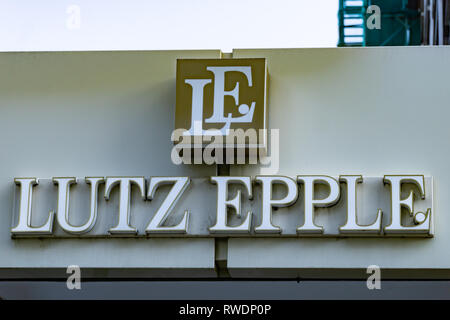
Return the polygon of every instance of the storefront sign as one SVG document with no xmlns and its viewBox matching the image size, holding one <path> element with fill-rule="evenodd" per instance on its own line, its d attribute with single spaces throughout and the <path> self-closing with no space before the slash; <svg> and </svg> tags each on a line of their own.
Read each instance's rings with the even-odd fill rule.
<svg viewBox="0 0 450 320">
<path fill-rule="evenodd" d="M 296 177 L 274 176 L 238 177 L 216 176 L 206 179 L 191 179 L 186 177 L 87 177 L 81 183 L 74 177 L 56 177 L 50 180 L 31 178 L 15 178 L 17 186 L 13 217 L 12 236 L 65 237 L 70 236 L 95 237 L 124 236 L 128 237 L 183 236 L 293 236 L 297 237 L 310 236 L 412 236 L 429 237 L 433 235 L 433 197 L 432 178 L 419 175 L 387 175 L 378 178 L 370 177 L 364 178 L 360 175 L 342 175 L 338 177 L 315 175 L 300 175 Z"/>
<path fill-rule="evenodd" d="M 17 189 L 13 217 L 12 236 L 64 237 L 71 236 L 95 237 L 122 236 L 130 237 L 181 236 L 202 236 L 206 237 L 233 236 L 346 236 L 415 236 L 428 237 L 433 236 L 432 179 L 419 174 L 364 178 L 360 175 L 343 175 L 336 177 L 321 175 L 301 175 L 290 177 L 276 175 L 238 176 L 214 176 L 209 179 L 191 179 L 187 177 L 86 177 L 83 182 L 74 177 L 55 177 L 50 180 L 31 178 L 16 178 Z M 215 151 L 224 146 L 217 146 L 223 137 L 233 136 L 233 140 L 226 142 L 225 149 L 266 149 L 267 65 L 265 59 L 179 59 L 177 63 L 175 128 L 182 140 L 189 138 L 200 139 L 199 149 L 203 152 L 205 138 L 215 137 Z M 238 130 L 245 138 L 235 143 L 233 130 Z M 263 134 L 247 134 L 252 130 Z"/>
</svg>

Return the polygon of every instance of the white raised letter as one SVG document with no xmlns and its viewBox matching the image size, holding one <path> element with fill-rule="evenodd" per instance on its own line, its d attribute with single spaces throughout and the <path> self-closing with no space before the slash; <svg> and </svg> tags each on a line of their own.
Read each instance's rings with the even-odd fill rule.
<svg viewBox="0 0 450 320">
<path fill-rule="evenodd" d="M 252 122 L 254 110 L 255 110 L 255 102 L 251 102 L 251 106 L 246 106 L 247 111 L 239 117 L 233 118 L 230 112 L 225 117 L 224 110 L 224 102 L 225 96 L 229 96 L 233 98 L 235 103 L 240 107 L 239 102 L 239 81 L 232 90 L 228 91 L 225 90 L 225 76 L 226 72 L 240 72 L 244 74 L 248 81 L 248 85 L 252 87 L 252 75 L 250 66 L 215 66 L 213 67 L 207 67 L 207 70 L 213 72 L 214 76 L 214 102 L 213 107 L 214 111 L 212 117 L 205 119 L 205 123 L 225 123 L 224 128 L 229 128 L 230 122 L 248 123 Z"/>
<path fill-rule="evenodd" d="M 176 226 L 162 226 L 167 217 L 190 183 L 190 179 L 187 177 L 151 177 L 147 197 L 148 200 L 152 200 L 158 186 L 165 184 L 174 184 L 167 196 L 149 223 L 146 229 L 146 233 L 159 233 L 163 232 L 178 233 L 187 233 L 189 214 L 187 210 L 184 213 L 182 221 Z"/>
<path fill-rule="evenodd" d="M 145 181 L 144 177 L 106 177 L 105 194 L 105 199 L 109 201 L 110 192 L 114 186 L 119 185 L 120 189 L 119 194 L 119 212 L 118 221 L 117 225 L 108 231 L 112 234 L 136 234 L 137 232 L 136 228 L 130 226 L 130 209 L 131 187 L 132 184 L 136 184 L 138 187 L 141 194 L 142 199 L 145 200 Z"/>
<path fill-rule="evenodd" d="M 52 211 L 49 212 L 49 216 L 46 223 L 39 227 L 31 227 L 32 215 L 32 204 L 33 186 L 39 183 L 38 179 L 34 178 L 15 178 L 14 180 L 16 184 L 20 185 L 20 197 L 19 212 L 18 223 L 15 227 L 11 229 L 11 234 L 41 234 L 43 235 L 52 234 L 53 223 L 54 219 L 54 212 Z"/>
<path fill-rule="evenodd" d="M 297 228 L 297 233 L 316 233 L 320 234 L 323 233 L 323 227 L 314 224 L 314 207 L 326 207 L 331 206 L 338 202 L 340 197 L 340 191 L 339 184 L 334 178 L 327 176 L 299 176 L 296 178 L 304 184 L 304 212 L 305 216 L 304 223 L 301 227 Z M 327 185 L 330 189 L 330 193 L 326 198 L 322 199 L 314 199 L 314 187 L 316 183 L 321 183 Z"/>
<path fill-rule="evenodd" d="M 58 186 L 58 195 L 57 218 L 58 223 L 64 231 L 74 234 L 80 234 L 89 232 L 95 224 L 97 217 L 97 201 L 98 187 L 100 183 L 104 182 L 104 177 L 86 177 L 85 179 L 86 183 L 91 184 L 90 215 L 88 221 L 84 224 L 80 226 L 74 226 L 69 223 L 70 184 L 76 184 L 78 180 L 74 177 L 55 177 L 51 180 Z"/>
<path fill-rule="evenodd" d="M 241 190 L 237 190 L 237 194 L 235 198 L 228 200 L 228 183 L 239 183 L 244 185 L 247 189 L 250 199 L 252 196 L 252 186 L 250 177 L 211 177 L 211 182 L 216 183 L 217 185 L 217 207 L 216 224 L 208 229 L 213 233 L 249 233 L 251 224 L 251 217 L 252 213 L 248 212 L 244 220 L 241 225 L 233 227 L 227 225 L 227 212 L 228 207 L 233 207 L 236 211 L 236 216 L 241 216 Z"/>
<path fill-rule="evenodd" d="M 188 131 L 183 133 L 185 135 L 192 135 L 192 136 L 196 134 L 195 129 L 197 125 L 200 128 L 197 128 L 202 136 L 204 134 L 202 125 L 203 117 L 203 99 L 204 93 L 203 95 L 204 88 L 206 84 L 211 83 L 212 80 L 208 79 L 186 79 L 185 83 L 190 85 L 192 88 L 192 104 L 191 111 L 192 109 L 191 116 L 191 127 Z"/>
<path fill-rule="evenodd" d="M 404 183 L 411 183 L 417 186 L 418 188 L 421 199 L 425 199 L 425 180 L 423 175 L 406 175 L 402 176 L 398 175 L 385 175 L 383 181 L 391 186 L 391 221 L 389 225 L 384 228 L 385 233 L 395 233 L 399 234 L 412 233 L 421 233 L 425 235 L 430 235 L 431 208 L 428 209 L 426 213 L 414 213 L 414 194 L 412 189 L 407 198 L 401 200 L 401 185 Z M 413 226 L 403 226 L 401 223 L 401 207 L 407 208 L 409 214 L 415 218 L 417 225 Z M 421 222 L 417 221 L 418 215 L 421 217 Z"/>
<path fill-rule="evenodd" d="M 293 204 L 297 200 L 298 192 L 298 185 L 294 180 L 288 177 L 278 176 L 257 176 L 255 180 L 262 183 L 262 203 L 261 224 L 255 228 L 255 232 L 260 233 L 279 233 L 282 231 L 280 227 L 272 225 L 272 207 L 285 207 Z M 272 188 L 274 183 L 285 185 L 287 192 L 284 198 L 275 200 L 272 197 Z"/>
<path fill-rule="evenodd" d="M 363 179 L 362 175 L 341 175 L 339 178 L 340 182 L 345 182 L 347 186 L 347 219 L 346 224 L 339 228 L 340 233 L 363 234 L 376 234 L 381 232 L 382 214 L 381 208 L 377 212 L 377 217 L 374 223 L 370 225 L 359 225 L 358 221 L 356 204 L 357 190 L 357 183 L 362 183 Z"/>
</svg>

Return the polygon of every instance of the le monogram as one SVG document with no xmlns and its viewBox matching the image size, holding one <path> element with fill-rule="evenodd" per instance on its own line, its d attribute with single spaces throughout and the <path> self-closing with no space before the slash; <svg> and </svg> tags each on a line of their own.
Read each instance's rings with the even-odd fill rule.
<svg viewBox="0 0 450 320">
<path fill-rule="evenodd" d="M 177 59 L 176 100 L 175 129 L 185 130 L 184 136 L 212 136 L 219 135 L 226 136 L 229 129 L 251 129 L 255 130 L 266 129 L 266 117 L 267 70 L 266 59 L 262 58 L 256 59 Z"/>
</svg>

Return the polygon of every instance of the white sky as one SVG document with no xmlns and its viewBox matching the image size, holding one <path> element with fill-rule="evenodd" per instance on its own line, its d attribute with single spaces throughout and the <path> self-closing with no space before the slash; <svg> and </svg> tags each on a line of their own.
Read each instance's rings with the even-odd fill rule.
<svg viewBox="0 0 450 320">
<path fill-rule="evenodd" d="M 337 20 L 338 0 L 158 0 L 0 0 L 0 51 L 42 51 L 65 50 L 135 50 L 168 49 L 220 49 L 229 53 L 234 48 L 327 47 L 335 47 L 338 39 L 338 24 Z M 81 14 L 75 14 L 78 7 Z"/>
</svg>

